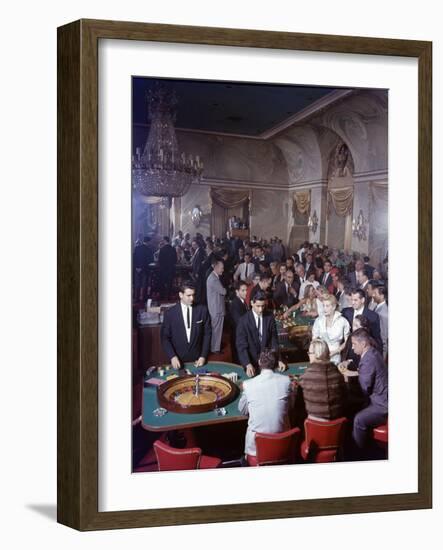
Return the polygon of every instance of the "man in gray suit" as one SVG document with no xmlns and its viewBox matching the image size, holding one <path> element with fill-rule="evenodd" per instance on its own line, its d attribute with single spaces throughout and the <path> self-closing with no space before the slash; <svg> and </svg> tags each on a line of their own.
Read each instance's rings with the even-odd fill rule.
<svg viewBox="0 0 443 550">
<path fill-rule="evenodd" d="M 293 402 L 294 395 L 289 377 L 278 373 L 274 372 L 277 365 L 276 353 L 269 349 L 265 349 L 260 353 L 259 362 L 260 374 L 252 379 L 243 382 L 243 390 L 238 407 L 241 414 L 249 415 L 248 424 L 245 441 L 245 454 L 256 457 L 255 432 L 268 433 L 278 433 L 290 429 L 289 414 L 289 409 Z"/>
<path fill-rule="evenodd" d="M 215 259 L 213 265 L 213 270 L 208 277 L 206 284 L 207 290 L 207 299 L 208 309 L 211 319 L 212 334 L 211 341 L 211 353 L 220 353 L 224 319 L 225 313 L 225 302 L 226 290 L 221 283 L 220 278 L 224 271 L 224 264 L 223 260 Z"/>
<path fill-rule="evenodd" d="M 375 311 L 379 316 L 380 322 L 380 334 L 383 346 L 383 357 L 385 362 L 388 354 L 388 306 L 386 302 L 387 294 L 387 290 L 385 285 L 379 285 L 374 288 L 372 296 L 376 304 Z"/>
</svg>

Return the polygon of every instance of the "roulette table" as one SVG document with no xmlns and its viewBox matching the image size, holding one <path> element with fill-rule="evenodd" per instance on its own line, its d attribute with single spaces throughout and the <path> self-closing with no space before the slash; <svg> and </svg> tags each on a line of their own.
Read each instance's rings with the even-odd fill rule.
<svg viewBox="0 0 443 550">
<path fill-rule="evenodd" d="M 287 320 L 276 317 L 276 325 L 280 352 L 287 361 L 292 360 L 300 360 L 306 357 L 306 353 L 311 339 L 312 329 L 315 319 L 301 315 L 301 313 L 297 312 Z"/>
<path fill-rule="evenodd" d="M 143 389 L 142 410 L 142 427 L 149 431 L 166 431 L 232 422 L 245 421 L 247 417 L 239 413 L 238 406 L 241 392 L 239 386 L 247 377 L 242 367 L 235 364 L 223 362 L 209 362 L 201 369 L 197 369 L 191 364 L 184 364 L 182 376 L 166 379 L 177 372 L 171 369 L 158 369 L 149 375 L 149 379 L 155 378 L 160 384 L 145 384 Z M 195 390 L 195 375 L 199 371 L 201 389 L 204 393 L 204 385 L 202 381 L 205 377 L 214 379 L 220 385 L 215 388 L 216 397 L 212 396 L 209 398 L 210 410 L 200 409 L 201 413 L 192 409 L 184 411 L 168 405 L 163 398 L 175 402 L 177 396 L 180 403 L 181 395 L 185 405 L 193 398 Z M 297 379 L 306 369 L 308 363 L 292 363 L 282 376 L 288 375 L 293 379 Z M 236 374 L 237 381 L 232 381 L 219 375 L 229 375 Z M 162 415 L 158 416 L 158 409 L 166 410 Z M 208 371 L 202 375 L 202 370 Z M 200 400 L 197 405 L 201 404 Z"/>
<path fill-rule="evenodd" d="M 185 414 L 200 413 L 211 411 L 223 407 L 233 401 L 237 396 L 239 392 L 239 387 L 230 380 L 223 377 L 217 372 L 205 374 L 188 374 L 167 381 L 157 388 L 157 398 L 160 405 L 169 411 Z M 227 374 L 232 377 L 232 372 Z M 239 374 L 235 373 L 236 379 Z"/>
</svg>

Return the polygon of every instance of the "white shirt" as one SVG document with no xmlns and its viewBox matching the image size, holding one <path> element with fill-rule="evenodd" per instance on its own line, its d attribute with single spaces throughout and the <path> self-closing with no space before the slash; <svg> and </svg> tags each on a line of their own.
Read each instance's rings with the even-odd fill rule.
<svg viewBox="0 0 443 550">
<path fill-rule="evenodd" d="M 187 341 L 189 344 L 190 340 L 191 331 L 192 323 L 192 307 L 190 306 L 185 305 L 181 302 L 180 302 L 186 333 Z M 189 321 L 190 319 L 189 327 L 189 329 L 187 325 L 187 312 L 189 308 Z"/>
<path fill-rule="evenodd" d="M 262 339 L 263 331 L 263 316 L 258 316 L 253 310 L 253 313 L 257 329 L 259 328 L 259 318 L 260 320 L 260 328 L 259 332 L 260 336 L 260 339 Z"/>
<path fill-rule="evenodd" d="M 354 314 L 353 319 L 354 320 L 357 315 L 362 315 L 363 313 L 364 307 L 363 305 L 360 309 L 356 310 L 354 310 Z"/>
<path fill-rule="evenodd" d="M 251 279 L 253 276 L 255 271 L 255 267 L 253 263 L 251 262 L 250 261 L 247 265 L 246 262 L 241 262 L 238 266 L 233 276 L 234 280 L 238 280 L 239 278 L 242 280 Z"/>
</svg>

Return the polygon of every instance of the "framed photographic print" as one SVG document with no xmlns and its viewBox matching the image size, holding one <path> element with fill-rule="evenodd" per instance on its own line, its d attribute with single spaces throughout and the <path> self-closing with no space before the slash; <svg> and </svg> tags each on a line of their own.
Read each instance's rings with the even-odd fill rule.
<svg viewBox="0 0 443 550">
<path fill-rule="evenodd" d="M 185 524 L 423 508 L 431 508 L 431 343 L 431 219 L 431 42 L 83 20 L 58 28 L 58 516 L 60 523 L 82 530 Z"/>
</svg>

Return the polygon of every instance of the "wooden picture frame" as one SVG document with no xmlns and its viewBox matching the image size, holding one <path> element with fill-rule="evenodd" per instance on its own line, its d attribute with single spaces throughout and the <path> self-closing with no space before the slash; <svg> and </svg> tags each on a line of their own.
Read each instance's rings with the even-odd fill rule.
<svg viewBox="0 0 443 550">
<path fill-rule="evenodd" d="M 97 269 L 98 247 L 98 43 L 100 39 L 132 40 L 277 49 L 411 57 L 418 59 L 419 113 L 418 217 L 419 230 L 418 265 L 428 264 L 432 253 L 432 174 L 432 80 L 432 46 L 430 42 L 358 37 L 321 35 L 92 20 L 80 20 L 58 28 L 58 522 L 80 530 L 89 530 L 203 523 L 428 508 L 432 507 L 432 404 L 431 400 L 432 384 L 431 360 L 432 354 L 432 275 L 430 269 L 419 271 L 419 299 L 418 460 L 418 489 L 416 493 L 191 507 L 128 511 L 98 512 L 98 273 Z"/>
</svg>

